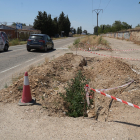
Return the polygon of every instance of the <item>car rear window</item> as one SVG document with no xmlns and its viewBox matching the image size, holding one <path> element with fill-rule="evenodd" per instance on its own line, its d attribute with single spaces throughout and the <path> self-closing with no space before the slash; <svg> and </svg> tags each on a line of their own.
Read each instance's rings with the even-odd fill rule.
<svg viewBox="0 0 140 140">
<path fill-rule="evenodd" d="M 29 37 L 31 38 L 29 39 L 33 39 L 42 40 L 45 38 L 43 36 L 33 35 Z"/>
</svg>

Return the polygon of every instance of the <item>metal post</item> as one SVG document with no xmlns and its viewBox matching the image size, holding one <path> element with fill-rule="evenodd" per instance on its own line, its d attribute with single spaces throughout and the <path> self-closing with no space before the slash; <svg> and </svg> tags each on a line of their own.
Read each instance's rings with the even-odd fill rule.
<svg viewBox="0 0 140 140">
<path fill-rule="evenodd" d="M 92 12 L 95 11 L 97 14 L 97 37 L 98 35 L 98 16 L 101 10 L 103 13 L 103 9 L 96 9 L 94 10 L 92 10 Z"/>
<path fill-rule="evenodd" d="M 98 35 L 98 12 L 97 14 L 97 37 Z"/>
</svg>

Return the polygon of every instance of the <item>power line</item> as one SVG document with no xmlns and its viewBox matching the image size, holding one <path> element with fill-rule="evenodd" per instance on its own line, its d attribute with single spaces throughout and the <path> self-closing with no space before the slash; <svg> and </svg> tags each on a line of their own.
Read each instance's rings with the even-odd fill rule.
<svg viewBox="0 0 140 140">
<path fill-rule="evenodd" d="M 104 9 L 105 10 L 108 6 L 111 1 L 112 0 L 110 0 L 107 5 Z M 102 15 L 101 14 L 100 21 L 102 19 Z"/>
<path fill-rule="evenodd" d="M 98 9 L 100 8 L 101 0 L 100 1 L 100 3 Z"/>
<path fill-rule="evenodd" d="M 104 10 L 107 8 L 111 0 L 110 0 Z"/>
</svg>

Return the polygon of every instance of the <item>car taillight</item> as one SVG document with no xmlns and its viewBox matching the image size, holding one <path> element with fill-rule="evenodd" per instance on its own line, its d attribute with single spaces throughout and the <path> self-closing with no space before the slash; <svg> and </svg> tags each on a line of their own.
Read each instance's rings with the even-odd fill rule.
<svg viewBox="0 0 140 140">
<path fill-rule="evenodd" d="M 28 41 L 31 41 L 29 38 Z"/>
<path fill-rule="evenodd" d="M 41 42 L 45 43 L 45 41 L 43 40 L 39 40 L 39 42 Z"/>
</svg>

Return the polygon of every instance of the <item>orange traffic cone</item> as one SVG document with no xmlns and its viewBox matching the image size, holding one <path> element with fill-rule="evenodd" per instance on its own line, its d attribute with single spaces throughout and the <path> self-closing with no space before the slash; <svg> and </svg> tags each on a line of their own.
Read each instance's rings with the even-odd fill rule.
<svg viewBox="0 0 140 140">
<path fill-rule="evenodd" d="M 28 72 L 25 72 L 24 78 L 24 82 L 23 89 L 22 98 L 19 102 L 18 105 L 33 105 L 35 103 L 35 99 L 32 99 L 30 89 L 28 76 Z"/>
</svg>

